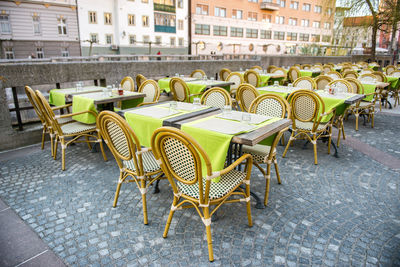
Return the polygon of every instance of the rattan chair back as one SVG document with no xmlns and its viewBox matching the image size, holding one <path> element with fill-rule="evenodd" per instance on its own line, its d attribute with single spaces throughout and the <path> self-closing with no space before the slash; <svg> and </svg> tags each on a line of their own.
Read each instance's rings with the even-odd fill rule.
<svg viewBox="0 0 400 267">
<path fill-rule="evenodd" d="M 315 63 L 314 62 L 314 66 L 319 66 L 323 67 L 323 64 L 319 62 Z"/>
<path fill-rule="evenodd" d="M 320 113 L 325 113 L 325 108 L 324 103 L 317 93 L 307 90 L 299 90 L 292 93 L 288 97 L 291 109 L 292 119 L 294 123 L 292 127 L 295 127 L 295 121 L 297 120 L 303 122 L 313 122 L 319 124 L 318 118 Z"/>
<path fill-rule="evenodd" d="M 345 80 L 343 79 L 338 79 L 329 83 L 329 85 L 338 87 L 342 92 L 352 93 L 353 92 L 353 88 L 351 84 Z"/>
<path fill-rule="evenodd" d="M 330 76 L 324 75 L 320 75 L 315 78 L 316 88 L 319 90 L 324 90 L 327 85 L 333 80 Z"/>
<path fill-rule="evenodd" d="M 197 69 L 193 71 L 190 75 L 190 77 L 198 78 L 201 79 L 205 76 L 206 76 L 205 72 L 204 71 L 200 69 Z"/>
<path fill-rule="evenodd" d="M 230 86 L 232 92 L 232 89 L 235 90 L 244 82 L 243 76 L 238 72 L 231 72 L 226 79 L 226 81 L 233 82 L 234 84 Z"/>
<path fill-rule="evenodd" d="M 262 71 L 262 67 L 257 65 L 255 67 L 254 65 L 251 69 L 255 70 L 257 73 L 263 72 Z"/>
<path fill-rule="evenodd" d="M 311 69 L 320 71 L 322 74 L 323 70 L 323 66 L 321 65 L 314 65 Z"/>
<path fill-rule="evenodd" d="M 231 72 L 229 69 L 225 68 L 224 68 L 220 70 L 219 74 L 219 78 L 222 80 L 226 81 L 226 80 L 228 76 Z"/>
<path fill-rule="evenodd" d="M 387 80 L 386 75 L 382 72 L 378 71 L 375 71 L 371 73 L 377 77 L 377 81 L 382 82 L 386 82 Z"/>
<path fill-rule="evenodd" d="M 310 77 L 299 77 L 293 82 L 293 86 L 298 88 L 310 90 L 315 90 L 316 88 L 316 84 L 314 80 Z"/>
<path fill-rule="evenodd" d="M 298 68 L 294 67 L 291 67 L 288 72 L 289 78 L 289 79 L 292 83 L 298 78 L 302 75 L 301 74 Z"/>
<path fill-rule="evenodd" d="M 136 76 L 136 80 L 137 88 L 140 88 L 140 86 L 146 79 L 147 81 L 147 78 L 141 74 L 139 74 Z"/>
<path fill-rule="evenodd" d="M 335 71 L 328 71 L 330 72 L 326 73 L 326 75 L 334 79 L 341 79 L 342 77 L 342 76 L 339 72 Z"/>
<path fill-rule="evenodd" d="M 124 77 L 121 81 L 120 84 L 123 90 L 128 91 L 133 91 L 131 92 L 135 91 L 135 87 L 134 82 L 132 78 L 133 77 L 128 76 Z"/>
<path fill-rule="evenodd" d="M 232 106 L 232 100 L 229 94 L 225 89 L 218 87 L 214 87 L 204 92 L 206 93 L 202 95 L 200 102 L 201 101 L 202 106 L 203 105 L 219 108 L 224 108 L 224 106 Z"/>
<path fill-rule="evenodd" d="M 372 69 L 366 68 L 364 69 L 360 72 L 360 75 L 365 74 L 372 74 L 374 71 Z"/>
<path fill-rule="evenodd" d="M 272 72 L 276 67 L 277 69 L 277 66 L 271 65 L 267 67 L 267 71 L 268 73 L 272 73 Z"/>
<path fill-rule="evenodd" d="M 43 112 L 43 116 L 44 115 L 51 126 L 54 132 L 58 134 L 59 135 L 64 135 L 62 131 L 61 127 L 58 122 L 56 118 L 56 116 L 50 105 L 46 99 L 43 95 L 39 90 L 37 90 L 35 91 L 38 101 L 39 99 L 38 104 Z"/>
<path fill-rule="evenodd" d="M 272 70 L 271 73 L 282 75 L 286 75 L 286 73 L 285 69 L 281 68 L 276 68 Z"/>
<path fill-rule="evenodd" d="M 358 73 L 355 71 L 351 69 L 346 71 L 343 74 L 343 78 L 356 78 L 358 77 Z"/>
<path fill-rule="evenodd" d="M 303 64 L 301 67 L 301 69 L 308 70 L 312 69 L 311 68 L 311 65 L 309 64 Z"/>
<path fill-rule="evenodd" d="M 139 88 L 138 92 L 147 94 L 146 95 L 146 97 L 144 97 L 143 103 L 158 102 L 160 95 L 160 89 L 158 83 L 153 80 L 149 79 L 144 82 L 143 82 Z"/>
<path fill-rule="evenodd" d="M 351 71 L 352 69 L 352 67 L 347 65 L 345 66 L 343 66 L 341 70 L 342 73 L 345 73 L 347 71 Z"/>
<path fill-rule="evenodd" d="M 245 112 L 248 112 L 248 110 L 253 100 L 259 96 L 260 94 L 257 89 L 253 86 L 249 84 L 241 84 L 237 90 L 236 97 L 237 101 L 241 110 Z"/>
<path fill-rule="evenodd" d="M 370 73 L 366 73 L 361 75 L 360 74 L 359 80 L 363 82 L 373 82 L 377 80 L 377 78 L 374 74 Z"/>
<path fill-rule="evenodd" d="M 299 64 L 294 64 L 293 67 L 298 68 L 300 70 L 301 69 L 301 65 Z"/>
<path fill-rule="evenodd" d="M 323 66 L 323 70 L 326 75 L 329 71 L 330 72 L 334 70 L 333 69 L 331 65 L 327 64 L 326 64 Z"/>
<path fill-rule="evenodd" d="M 42 110 L 40 105 L 39 102 L 40 101 L 34 91 L 29 86 L 25 86 L 25 92 L 29 100 L 42 124 L 44 127 L 48 127 L 49 126 L 49 122 L 45 116 L 44 111 Z"/>
<path fill-rule="evenodd" d="M 386 66 L 386 75 L 389 75 L 394 71 L 398 69 L 393 65 L 390 65 Z"/>
<path fill-rule="evenodd" d="M 353 87 L 351 88 L 353 88 L 351 93 L 360 94 L 364 94 L 364 89 L 362 85 L 358 79 L 349 77 L 344 79 Z"/>
<path fill-rule="evenodd" d="M 187 85 L 182 79 L 174 77 L 175 78 L 171 78 L 169 85 L 173 98 L 175 101 L 184 102 L 189 102 L 189 97 L 190 93 L 189 89 Z"/>
<path fill-rule="evenodd" d="M 280 96 L 276 94 L 263 94 L 254 99 L 249 108 L 249 113 L 254 113 L 258 114 L 272 117 L 285 118 L 287 114 L 290 115 L 290 108 L 288 103 L 285 99 Z"/>
<path fill-rule="evenodd" d="M 400 70 L 396 70 L 392 72 L 391 72 L 390 76 L 395 77 L 400 77 Z"/>
<path fill-rule="evenodd" d="M 261 80 L 260 76 L 258 72 L 252 69 L 251 70 L 247 70 L 244 74 L 244 81 L 249 84 L 253 85 L 255 87 L 259 87 L 261 82 Z"/>
</svg>

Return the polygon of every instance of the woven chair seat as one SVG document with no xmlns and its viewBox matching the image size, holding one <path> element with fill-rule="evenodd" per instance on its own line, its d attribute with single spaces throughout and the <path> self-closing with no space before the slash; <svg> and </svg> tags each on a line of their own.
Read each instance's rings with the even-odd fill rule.
<svg viewBox="0 0 400 267">
<path fill-rule="evenodd" d="M 152 172 L 156 171 L 160 169 L 160 167 L 155 158 L 152 151 L 147 151 L 143 153 L 142 154 L 143 166 L 144 172 Z M 123 161 L 124 167 L 130 170 L 135 171 L 136 171 L 133 159 L 128 161 Z"/>
<path fill-rule="evenodd" d="M 57 119 L 58 123 L 62 124 L 70 122 L 71 122 L 75 121 L 70 117 L 65 117 L 67 118 L 61 118 Z"/>
<path fill-rule="evenodd" d="M 246 177 L 246 173 L 239 171 L 233 170 L 221 176 L 220 182 L 211 182 L 210 189 L 209 197 L 211 200 L 221 198 L 227 195 L 231 190 L 237 186 L 242 183 L 242 182 Z M 180 191 L 184 194 L 194 198 L 199 199 L 199 187 L 197 183 L 191 185 L 187 185 L 177 181 L 177 185 Z M 203 179 L 203 190 L 205 190 L 206 179 Z"/>
<path fill-rule="evenodd" d="M 243 145 L 242 149 L 243 153 L 247 153 L 251 155 L 252 155 L 254 161 L 255 161 L 258 163 L 265 163 L 265 158 L 269 155 L 271 147 L 271 146 L 256 144 L 258 145 L 252 146 Z M 275 154 L 276 150 L 275 147 L 273 151 Z"/>
<path fill-rule="evenodd" d="M 78 122 L 72 122 L 74 123 L 70 123 L 63 125 L 61 125 L 61 129 L 63 133 L 68 135 L 71 134 L 75 134 L 88 131 L 90 130 L 95 131 L 96 129 L 96 124 L 85 124 Z"/>
<path fill-rule="evenodd" d="M 296 120 L 296 128 L 305 130 L 309 130 L 311 131 L 313 126 L 313 122 L 302 122 L 298 120 Z M 328 124 L 329 123 L 320 123 L 317 128 L 317 131 L 320 131 L 326 128 Z"/>
</svg>

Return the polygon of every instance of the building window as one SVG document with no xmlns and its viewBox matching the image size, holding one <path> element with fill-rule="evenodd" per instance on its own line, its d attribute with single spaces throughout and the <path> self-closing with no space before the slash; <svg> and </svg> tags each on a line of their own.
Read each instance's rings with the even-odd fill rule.
<svg viewBox="0 0 400 267">
<path fill-rule="evenodd" d="M 248 2 L 252 2 L 257 3 L 259 1 L 257 0 L 248 0 Z"/>
<path fill-rule="evenodd" d="M 12 47 L 5 47 L 4 50 L 5 55 L 5 59 L 14 59 L 14 51 Z"/>
<path fill-rule="evenodd" d="M 105 35 L 106 43 L 107 44 L 112 44 L 113 43 L 112 39 L 113 41 L 113 36 L 111 34 L 107 34 Z"/>
<path fill-rule="evenodd" d="M 270 30 L 260 30 L 260 38 L 263 39 L 271 39 L 271 36 L 272 34 Z"/>
<path fill-rule="evenodd" d="M 232 12 L 232 18 L 239 19 L 243 19 L 243 11 L 241 10 L 233 9 Z"/>
<path fill-rule="evenodd" d="M 63 48 L 61 52 L 61 56 L 64 57 L 69 57 L 69 52 L 68 48 Z"/>
<path fill-rule="evenodd" d="M 277 40 L 284 40 L 285 34 L 285 32 L 275 31 L 274 34 L 274 39 Z"/>
<path fill-rule="evenodd" d="M 281 7 L 285 7 L 286 5 L 286 1 L 284 0 L 277 0 L 277 4 L 281 5 L 279 6 Z"/>
<path fill-rule="evenodd" d="M 258 38 L 258 29 L 251 29 L 247 28 L 246 31 L 246 38 Z"/>
<path fill-rule="evenodd" d="M 214 25 L 213 28 L 213 35 L 216 36 L 227 36 L 227 27 L 225 26 L 218 26 Z"/>
<path fill-rule="evenodd" d="M 155 25 L 163 26 L 176 27 L 176 16 L 171 14 L 161 13 L 155 12 L 154 15 L 154 19 Z M 175 29 L 174 27 L 174 31 L 175 33 Z"/>
<path fill-rule="evenodd" d="M 297 26 L 297 18 L 289 18 L 289 25 L 296 26 Z"/>
<path fill-rule="evenodd" d="M 243 37 L 243 28 L 233 27 L 231 27 L 231 37 Z"/>
<path fill-rule="evenodd" d="M 310 12 L 311 8 L 311 5 L 309 4 L 303 4 L 302 10 L 305 11 Z"/>
<path fill-rule="evenodd" d="M 148 35 L 144 35 L 146 36 L 143 36 L 143 43 L 146 44 L 150 43 L 150 37 Z"/>
<path fill-rule="evenodd" d="M 330 29 L 331 27 L 331 23 L 329 22 L 325 22 L 324 25 L 325 30 L 326 29 Z"/>
<path fill-rule="evenodd" d="M 295 9 L 298 10 L 299 4 L 299 2 L 297 1 L 291 1 L 290 7 L 291 9 Z"/>
<path fill-rule="evenodd" d="M 162 41 L 162 37 L 160 36 L 156 36 L 155 39 L 155 44 L 160 45 L 161 45 Z"/>
<path fill-rule="evenodd" d="M 36 14 L 34 14 L 32 18 L 33 20 L 33 24 L 34 34 L 36 35 L 40 35 L 41 33 L 40 17 Z"/>
<path fill-rule="evenodd" d="M 204 5 L 198 4 L 196 6 L 196 14 L 201 15 L 207 15 L 209 14 L 208 9 L 208 5 Z"/>
<path fill-rule="evenodd" d="M 98 43 L 99 39 L 98 41 L 98 34 L 97 33 L 95 34 L 90 34 L 90 39 L 92 43 Z"/>
<path fill-rule="evenodd" d="M 329 17 L 332 13 L 332 8 L 327 8 L 326 11 L 326 13 Z"/>
<path fill-rule="evenodd" d="M 322 13 L 322 6 L 315 5 L 314 8 L 314 12 L 317 13 Z"/>
<path fill-rule="evenodd" d="M 299 41 L 307 41 L 308 43 L 309 39 L 309 34 L 300 33 L 299 36 Z"/>
<path fill-rule="evenodd" d="M 322 38 L 322 42 L 328 42 L 329 43 L 331 39 L 331 36 L 327 35 L 323 35 Z"/>
<path fill-rule="evenodd" d="M 301 22 L 301 26 L 305 27 L 309 27 L 309 20 L 305 19 L 302 19 Z"/>
<path fill-rule="evenodd" d="M 128 14 L 128 25 L 130 26 L 134 26 L 135 24 L 135 15 L 131 14 Z"/>
<path fill-rule="evenodd" d="M 291 41 L 297 41 L 297 33 L 292 33 L 288 32 L 286 36 L 286 40 Z"/>
<path fill-rule="evenodd" d="M 179 46 L 184 46 L 184 39 L 183 38 L 179 38 L 178 40 Z"/>
<path fill-rule="evenodd" d="M 142 23 L 143 27 L 149 27 L 149 16 L 142 16 Z"/>
<path fill-rule="evenodd" d="M 225 8 L 215 7 L 214 12 L 214 16 L 221 17 L 226 17 L 226 10 Z"/>
<path fill-rule="evenodd" d="M 320 28 L 320 22 L 318 21 L 314 21 L 313 23 L 313 27 L 316 28 Z"/>
<path fill-rule="evenodd" d="M 204 24 L 195 24 L 195 34 L 202 35 L 210 35 L 210 25 Z"/>
<path fill-rule="evenodd" d="M 184 30 L 184 21 L 182 20 L 178 20 L 178 30 Z"/>
<path fill-rule="evenodd" d="M 39 58 L 44 58 L 44 51 L 42 47 L 37 47 L 36 50 L 36 57 Z"/>
<path fill-rule="evenodd" d="M 248 12 L 248 20 L 251 21 L 257 21 L 257 13 L 255 12 Z"/>
<path fill-rule="evenodd" d="M 136 42 L 136 36 L 134 35 L 129 35 L 129 44 L 135 44 Z"/>
<path fill-rule="evenodd" d="M 175 46 L 176 40 L 176 38 L 175 37 L 171 37 L 170 40 L 170 44 L 171 46 Z"/>
<path fill-rule="evenodd" d="M 58 21 L 58 31 L 59 35 L 67 35 L 67 30 L 66 19 L 62 17 L 61 17 L 57 19 Z"/>
<path fill-rule="evenodd" d="M 183 0 L 178 0 L 177 4 L 178 8 L 183 8 L 184 7 Z"/>
<path fill-rule="evenodd" d="M 142 3 L 148 3 L 148 0 L 142 0 Z"/>
<path fill-rule="evenodd" d="M 10 34 L 11 32 L 11 27 L 9 19 L 9 16 L 7 15 L 0 15 L 0 19 L 1 31 L 2 34 Z"/>
<path fill-rule="evenodd" d="M 271 23 L 272 21 L 272 16 L 268 14 L 263 14 L 262 19 L 263 22 Z"/>
<path fill-rule="evenodd" d="M 111 13 L 104 13 L 104 24 L 107 25 L 111 25 L 112 23 L 112 17 Z"/>
<path fill-rule="evenodd" d="M 94 11 L 89 11 L 88 13 L 89 19 L 89 23 L 92 24 L 96 24 L 97 22 L 97 13 Z"/>
<path fill-rule="evenodd" d="M 311 41 L 314 42 L 320 42 L 320 35 L 312 34 L 311 37 Z"/>
<path fill-rule="evenodd" d="M 278 24 L 284 24 L 285 17 L 283 16 L 276 16 L 275 19 L 275 23 Z"/>
</svg>

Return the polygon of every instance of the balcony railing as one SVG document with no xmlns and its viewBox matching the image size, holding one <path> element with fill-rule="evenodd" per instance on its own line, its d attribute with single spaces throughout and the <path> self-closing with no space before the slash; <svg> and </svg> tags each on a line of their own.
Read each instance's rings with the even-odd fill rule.
<svg viewBox="0 0 400 267">
<path fill-rule="evenodd" d="M 176 27 L 174 26 L 169 26 L 159 25 L 155 25 L 155 32 L 159 32 L 172 33 L 176 33 Z"/>
<path fill-rule="evenodd" d="M 175 6 L 166 5 L 162 4 L 154 3 L 154 11 L 160 11 L 172 13 L 176 13 L 176 9 Z"/>
<path fill-rule="evenodd" d="M 278 11 L 280 6 L 279 4 L 270 2 L 261 2 L 260 8 L 263 10 L 265 10 Z"/>
</svg>

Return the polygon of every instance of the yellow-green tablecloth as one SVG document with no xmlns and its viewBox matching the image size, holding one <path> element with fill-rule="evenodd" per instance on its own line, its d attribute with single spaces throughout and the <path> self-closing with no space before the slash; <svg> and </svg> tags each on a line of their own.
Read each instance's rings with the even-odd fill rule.
<svg viewBox="0 0 400 267">
<path fill-rule="evenodd" d="M 326 96 L 323 91 L 324 90 L 318 90 L 317 93 L 321 93 L 325 95 L 323 95 L 321 97 L 325 105 L 325 113 L 326 113 L 333 109 L 336 109 L 336 116 L 339 116 L 344 114 L 344 112 L 349 105 L 344 103 L 347 98 L 351 98 L 353 96 L 350 96 L 346 98 L 335 98 L 333 94 L 332 97 Z M 320 121 L 324 123 L 327 122 L 332 118 L 332 114 L 323 117 Z M 319 115 L 321 114 L 321 110 L 320 109 Z"/>
<path fill-rule="evenodd" d="M 66 94 L 70 94 L 78 93 L 80 94 L 94 92 L 98 92 L 102 91 L 104 87 L 90 86 L 85 86 L 87 87 L 83 87 L 81 92 L 77 92 L 75 88 L 58 89 L 54 89 L 50 90 L 49 97 L 49 102 L 51 105 L 58 106 L 65 105 L 66 103 L 65 98 Z"/>
<path fill-rule="evenodd" d="M 387 76 L 386 75 L 387 79 L 387 82 L 391 84 L 390 85 L 391 89 L 394 89 L 398 88 L 399 84 L 400 84 L 399 79 L 400 81 L 399 77 Z"/>
<path fill-rule="evenodd" d="M 372 93 L 374 93 L 376 89 L 376 85 L 374 84 L 370 84 L 362 83 L 364 90 L 364 94 L 366 95 Z M 375 95 L 370 95 L 366 97 L 362 100 L 365 101 L 371 102 L 373 100 L 374 96 Z"/>
<path fill-rule="evenodd" d="M 195 139 L 205 151 L 209 157 L 211 162 L 213 171 L 219 171 L 223 169 L 229 147 L 231 140 L 234 135 L 230 135 L 208 130 L 194 127 L 192 125 L 201 121 L 205 121 L 216 117 L 214 115 L 209 117 L 187 123 L 186 123 L 181 126 L 181 130 L 185 132 Z M 276 121 L 280 120 L 280 118 L 273 118 L 269 120 L 264 122 L 257 125 L 257 128 L 261 127 Z M 205 165 L 202 161 L 203 171 L 203 175 L 205 171 Z M 265 140 L 271 140 L 269 144 L 270 145 L 274 139 L 268 138 Z M 214 182 L 218 182 L 220 180 L 215 178 Z"/>
<path fill-rule="evenodd" d="M 311 77 L 313 76 L 313 72 L 309 70 L 300 70 L 300 77 Z"/>
<path fill-rule="evenodd" d="M 264 87 L 266 89 L 257 88 L 257 90 L 258 90 L 260 94 L 275 94 L 280 96 L 286 99 L 289 93 L 290 92 L 281 92 L 271 91 Z"/>
</svg>

